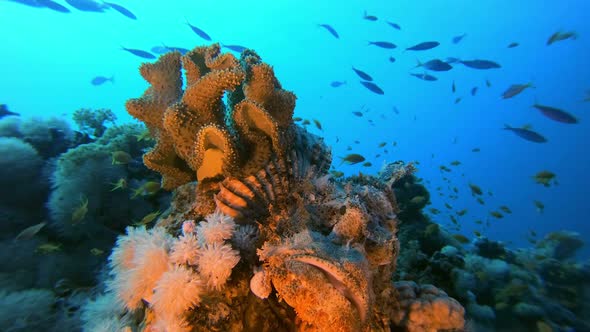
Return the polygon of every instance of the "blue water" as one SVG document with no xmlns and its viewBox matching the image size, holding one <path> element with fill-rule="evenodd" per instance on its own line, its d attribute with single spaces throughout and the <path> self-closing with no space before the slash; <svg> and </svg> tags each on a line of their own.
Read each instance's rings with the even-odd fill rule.
<svg viewBox="0 0 590 332">
<path fill-rule="evenodd" d="M 1 102 L 25 116 L 62 116 L 68 118 L 78 108 L 110 108 L 118 115 L 118 124 L 131 121 L 124 108 L 125 99 L 141 95 L 147 85 L 137 72 L 142 59 L 120 50 L 120 46 L 147 50 L 160 44 L 190 48 L 207 43 L 192 32 L 185 23 L 185 18 L 208 33 L 217 42 L 243 45 L 256 50 L 266 62 L 272 65 L 284 88 L 295 92 L 298 98 L 295 116 L 320 120 L 323 132 L 310 125 L 309 130 L 325 137 L 332 148 L 335 167 L 349 175 L 359 173 L 376 173 L 384 161 L 420 161 L 418 176 L 429 182 L 432 206 L 444 212 L 432 218 L 439 223 L 448 223 L 449 210 L 442 205 L 447 202 L 456 210 L 468 209 L 468 213 L 460 219 L 462 233 L 471 236 L 473 230 L 480 230 L 490 238 L 510 242 L 514 246 L 529 246 L 526 235 L 533 229 L 541 236 L 561 228 L 576 231 L 589 238 L 590 159 L 588 155 L 590 103 L 581 102 L 590 86 L 590 68 L 586 60 L 590 51 L 590 25 L 586 24 L 590 6 L 589 1 L 457 1 L 306 1 L 216 1 L 135 1 L 120 1 L 139 17 L 133 21 L 111 9 L 103 13 L 80 12 L 70 7 L 71 13 L 65 14 L 42 8 L 33 8 L 9 1 L 0 1 L 0 74 Z M 436 82 L 422 81 L 409 75 L 417 62 L 446 57 L 490 59 L 501 64 L 501 69 L 479 71 L 457 64 L 452 71 L 433 74 L 439 78 Z M 541 103 L 565 109 L 580 119 L 580 124 L 568 125 L 551 121 L 532 108 L 535 98 Z M 550 141 L 544 144 L 531 143 L 501 129 L 505 123 L 514 126 L 530 124 Z M 360 85 L 351 65 L 370 73 L 385 92 L 383 96 L 374 94 Z M 338 157 L 352 152 L 361 153 L 372 163 L 372 167 L 340 165 Z M 535 183 L 531 177 L 540 170 L 549 170 L 557 174 L 558 185 L 547 188 Z M 536 86 L 511 99 L 503 100 L 499 96 L 510 84 L 530 82 Z M 560 29 L 577 31 L 579 38 L 545 45 L 550 35 Z M 423 52 L 402 52 L 403 48 L 429 40 L 441 42 L 439 47 Z M 478 204 L 469 192 L 468 182 L 478 184 L 484 191 L 485 206 Z M 396 50 L 384 50 L 366 43 L 377 40 L 391 41 L 399 46 Z M 513 212 L 498 220 L 488 216 L 501 205 L 507 205 Z M 97 75 L 114 76 L 114 82 L 93 87 L 89 82 Z M 329 24 L 338 31 L 341 39 L 336 39 L 316 24 Z M 351 114 L 363 106 L 370 110 L 362 119 Z M 543 215 L 536 211 L 533 200 L 542 201 L 546 206 Z M 491 226 L 484 230 L 473 222 L 478 219 L 490 221 Z M 380 19 L 375 22 L 363 20 L 364 10 Z M 455 185 L 460 190 L 456 201 L 447 197 Z M 452 36 L 468 34 L 458 45 L 451 43 Z M 444 164 L 454 170 L 450 173 L 440 173 L 439 166 Z M 329 85 L 335 80 L 348 82 L 336 89 Z M 394 22 L 402 26 L 399 32 L 384 22 Z M 388 155 L 376 145 L 387 141 Z M 458 87 L 455 95 L 450 91 L 453 79 Z M 462 162 L 457 168 L 448 165 L 454 159 Z M 479 86 L 478 95 L 470 96 L 470 89 Z M 444 197 L 439 196 L 435 189 L 442 185 Z M 505 46 L 516 41 L 520 46 L 510 49 Z M 443 175 L 451 180 L 450 186 L 441 180 Z M 581 254 L 586 258 L 590 253 L 586 247 Z M 460 104 L 453 103 L 456 97 L 462 97 Z M 389 56 L 394 56 L 397 62 L 389 63 Z M 470 152 L 475 147 L 482 149 L 479 153 Z"/>
</svg>

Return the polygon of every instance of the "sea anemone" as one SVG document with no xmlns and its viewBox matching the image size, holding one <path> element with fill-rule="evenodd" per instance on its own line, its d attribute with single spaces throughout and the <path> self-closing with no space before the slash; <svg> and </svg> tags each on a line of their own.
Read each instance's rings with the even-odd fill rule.
<svg viewBox="0 0 590 332">
<path fill-rule="evenodd" d="M 149 302 L 153 294 L 153 289 L 158 281 L 165 272 L 169 270 L 170 264 L 168 253 L 172 242 L 172 237 L 162 228 L 158 227 L 147 231 L 141 229 L 137 232 L 131 233 L 129 229 L 127 237 L 132 237 L 128 242 L 124 240 L 119 240 L 110 259 L 110 264 L 113 268 L 114 279 L 109 282 L 109 288 L 117 294 L 118 299 L 122 301 L 127 308 L 133 310 L 138 308 L 141 304 L 142 299 Z"/>
<path fill-rule="evenodd" d="M 167 321 L 174 321 L 183 320 L 183 314 L 190 309 L 198 305 L 201 300 L 201 295 L 205 290 L 204 285 L 199 276 L 191 270 L 181 266 L 178 266 L 172 270 L 165 272 L 156 284 L 152 304 L 158 318 L 161 318 Z M 181 326 L 186 324 L 176 324 Z"/>
<path fill-rule="evenodd" d="M 199 246 L 211 245 L 216 243 L 221 244 L 226 240 L 232 237 L 236 224 L 232 218 L 216 210 L 215 212 L 206 216 L 205 221 L 200 222 L 197 228 L 197 235 Z"/>
<path fill-rule="evenodd" d="M 182 236 L 174 242 L 170 256 L 171 262 L 181 265 L 182 264 L 197 265 L 197 256 L 199 248 L 195 235 L 189 233 L 189 234 Z"/>
<path fill-rule="evenodd" d="M 199 250 L 198 255 L 198 270 L 203 279 L 207 282 L 207 286 L 210 288 L 219 290 L 224 286 L 231 273 L 233 268 L 240 260 L 239 252 L 232 249 L 230 245 L 215 243 L 210 245 L 206 245 Z"/>
</svg>

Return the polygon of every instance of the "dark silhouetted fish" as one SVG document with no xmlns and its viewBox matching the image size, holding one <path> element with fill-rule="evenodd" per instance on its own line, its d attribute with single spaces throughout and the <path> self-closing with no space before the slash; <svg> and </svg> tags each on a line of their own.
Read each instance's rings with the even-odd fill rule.
<svg viewBox="0 0 590 332">
<path fill-rule="evenodd" d="M 318 26 L 323 28 L 325 29 L 332 34 L 335 38 L 339 39 L 339 35 L 335 29 L 331 26 L 328 24 L 318 24 Z"/>
<path fill-rule="evenodd" d="M 401 30 L 401 27 L 397 24 L 392 22 L 386 21 L 388 25 L 389 25 L 394 28 L 398 30 Z"/>
<path fill-rule="evenodd" d="M 124 7 L 120 5 L 117 4 L 104 1 L 102 2 L 120 13 L 125 16 L 131 19 L 135 20 L 138 18 L 133 13 Z"/>
<path fill-rule="evenodd" d="M 478 87 L 473 87 L 471 90 L 471 94 L 472 96 L 476 96 L 478 89 Z"/>
<path fill-rule="evenodd" d="M 185 18 L 186 22 L 186 24 L 190 27 L 192 31 L 200 37 L 208 41 L 211 41 L 211 37 L 205 32 L 199 28 L 193 25 Z"/>
<path fill-rule="evenodd" d="M 226 48 L 238 53 L 242 53 L 243 51 L 247 49 L 248 48 L 240 45 L 229 45 L 221 44 L 222 49 L 223 48 Z"/>
<path fill-rule="evenodd" d="M 555 121 L 570 124 L 574 124 L 578 123 L 577 118 L 567 112 L 560 109 L 535 103 L 533 107 L 537 109 L 545 116 Z"/>
<path fill-rule="evenodd" d="M 531 82 L 524 84 L 514 84 L 508 87 L 504 92 L 502 95 L 503 100 L 504 99 L 508 99 L 513 97 L 519 94 L 523 91 L 528 88 L 534 88 L 533 84 Z"/>
<path fill-rule="evenodd" d="M 415 67 L 423 67 L 430 70 L 435 71 L 447 71 L 452 69 L 453 67 L 447 63 L 439 59 L 434 59 L 423 63 L 421 63 L 418 59 L 418 65 Z"/>
<path fill-rule="evenodd" d="M 362 117 L 363 115 L 363 113 L 359 111 L 353 111 L 352 114 L 358 117 Z"/>
<path fill-rule="evenodd" d="M 393 49 L 397 47 L 394 43 L 383 41 L 379 41 L 373 42 L 369 41 L 368 44 L 369 45 L 373 45 L 377 46 L 381 48 L 388 49 Z"/>
<path fill-rule="evenodd" d="M 332 81 L 330 84 L 331 87 L 339 87 L 346 84 L 346 81 Z"/>
<path fill-rule="evenodd" d="M 436 47 L 440 45 L 440 43 L 435 41 L 430 41 L 426 42 L 423 42 L 408 48 L 405 49 L 407 50 L 418 51 L 422 51 L 431 49 Z"/>
<path fill-rule="evenodd" d="M 464 34 L 456 36 L 452 38 L 452 42 L 455 44 L 457 44 L 462 41 L 462 39 L 467 35 L 465 32 Z"/>
<path fill-rule="evenodd" d="M 525 140 L 537 143 L 543 143 L 548 142 L 546 138 L 540 134 L 532 130 L 525 127 L 521 128 L 515 128 L 505 124 L 504 130 L 508 130 L 514 133 Z"/>
<path fill-rule="evenodd" d="M 21 114 L 10 111 L 9 112 L 7 105 L 3 104 L 0 104 L 0 118 L 2 118 L 8 116 L 21 116 L 19 115 Z"/>
<path fill-rule="evenodd" d="M 142 58 L 149 59 L 154 59 L 157 57 L 152 54 L 146 51 L 137 49 L 133 49 L 129 48 L 121 47 L 121 49 L 126 51 L 132 54 Z"/>
<path fill-rule="evenodd" d="M 394 113 L 399 115 L 399 111 L 397 107 L 395 106 L 393 106 L 392 111 L 393 109 Z"/>
<path fill-rule="evenodd" d="M 429 81 L 436 81 L 437 79 L 435 76 L 431 75 L 425 73 L 421 74 L 410 73 L 410 75 L 411 75 L 418 78 L 422 80 Z"/>
<path fill-rule="evenodd" d="M 49 0 L 37 0 L 37 4 L 38 3 L 44 7 L 48 8 L 55 11 L 63 13 L 69 13 L 70 11 L 69 9 L 53 1 Z"/>
<path fill-rule="evenodd" d="M 361 84 L 366 87 L 370 91 L 380 95 L 384 95 L 384 91 L 378 86 L 375 83 L 371 82 L 364 81 L 360 81 Z"/>
<path fill-rule="evenodd" d="M 510 48 L 514 48 L 520 45 L 518 44 L 520 43 L 514 42 L 511 43 L 506 47 Z"/>
<path fill-rule="evenodd" d="M 550 45 L 558 41 L 561 41 L 569 39 L 575 40 L 578 36 L 576 32 L 572 31 L 568 32 L 564 32 L 558 31 L 551 35 L 546 44 Z"/>
<path fill-rule="evenodd" d="M 376 16 L 372 15 L 368 15 L 366 11 L 364 11 L 363 19 L 371 21 L 376 21 L 379 19 Z"/>
<path fill-rule="evenodd" d="M 452 86 L 452 93 L 455 93 L 456 91 L 456 87 L 455 82 L 453 79 Z"/>
<path fill-rule="evenodd" d="M 68 4 L 77 9 L 81 11 L 94 12 L 102 12 L 106 9 L 110 7 L 109 6 L 104 4 L 105 3 L 95 1 L 93 0 L 65 0 Z"/>
<path fill-rule="evenodd" d="M 352 68 L 354 72 L 362 79 L 366 81 L 372 81 L 373 79 L 370 75 L 364 72 L 353 67 Z"/>
<path fill-rule="evenodd" d="M 40 8 L 45 7 L 37 1 L 35 0 L 9 0 L 9 1 L 25 5 L 31 7 L 36 8 Z"/>
<path fill-rule="evenodd" d="M 109 82 L 114 83 L 114 78 L 112 75 L 109 79 L 109 77 L 100 76 L 96 76 L 91 80 L 91 84 L 97 86 L 104 84 L 105 82 Z"/>
<path fill-rule="evenodd" d="M 491 87 L 491 82 L 490 81 L 486 79 L 485 83 L 488 88 Z"/>
<path fill-rule="evenodd" d="M 388 60 L 390 60 L 388 61 L 392 63 L 396 62 L 396 58 L 392 56 L 390 56 Z"/>
<path fill-rule="evenodd" d="M 488 60 L 481 60 L 477 59 L 475 60 L 461 60 L 457 61 L 468 67 L 475 69 L 485 70 L 488 69 L 500 68 L 501 67 L 498 63 Z"/>
</svg>

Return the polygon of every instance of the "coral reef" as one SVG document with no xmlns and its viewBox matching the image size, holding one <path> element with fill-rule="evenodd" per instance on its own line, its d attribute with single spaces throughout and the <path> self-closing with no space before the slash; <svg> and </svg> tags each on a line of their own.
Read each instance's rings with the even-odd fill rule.
<svg viewBox="0 0 590 332">
<path fill-rule="evenodd" d="M 125 317 L 125 322 L 104 318 L 104 326 L 125 326 L 155 331 L 207 331 L 211 330 L 244 331 L 388 331 L 396 325 L 407 326 L 406 321 L 397 319 L 400 303 L 392 279 L 399 250 L 396 215 L 399 211 L 392 186 L 415 170 L 412 165 L 397 164 L 379 178 L 365 175 L 337 182 L 327 175 L 332 155 L 322 140 L 294 124 L 292 118 L 296 97 L 281 87 L 272 70 L 251 50 L 244 51 L 239 60 L 230 54 L 220 54 L 219 45 L 196 48 L 182 57 L 177 53 L 168 53 L 153 64 L 143 64 L 139 72 L 151 84 L 142 97 L 126 102 L 129 113 L 144 122 L 157 143 L 144 157 L 146 166 L 161 173 L 163 188 L 175 189 L 171 205 L 152 230 L 128 228 L 128 236 L 121 237 L 110 259 L 110 273 L 106 297 L 125 306 L 118 317 Z M 444 296 L 444 292 L 431 292 L 438 298 L 422 309 L 430 313 L 434 326 L 425 319 L 419 323 L 426 328 L 462 329 L 462 307 Z M 181 67 L 186 72 L 186 90 L 182 90 Z M 441 306 L 444 297 L 449 305 Z"/>
<path fill-rule="evenodd" d="M 101 137 L 107 129 L 105 122 L 109 122 L 113 125 L 116 120 L 116 115 L 109 109 L 99 109 L 95 110 L 83 108 L 75 111 L 72 116 L 74 122 L 78 125 L 80 132 L 95 138 Z"/>
</svg>

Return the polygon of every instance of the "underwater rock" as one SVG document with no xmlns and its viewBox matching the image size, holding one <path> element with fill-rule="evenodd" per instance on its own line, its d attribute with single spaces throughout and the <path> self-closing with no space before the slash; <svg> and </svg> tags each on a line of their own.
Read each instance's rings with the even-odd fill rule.
<svg viewBox="0 0 590 332">
<path fill-rule="evenodd" d="M 294 124 L 291 119 L 296 96 L 282 89 L 271 68 L 250 50 L 243 51 L 239 62 L 232 54 L 220 54 L 218 45 L 197 48 L 182 57 L 182 68 L 186 71 L 187 88 L 182 92 L 180 54 L 168 53 L 155 63 L 142 65 L 141 74 L 152 84 L 143 97 L 127 101 L 128 112 L 144 122 L 157 142 L 155 148 L 144 156 L 145 165 L 163 174 L 163 188 L 176 189 L 170 207 L 151 230 L 128 228 L 128 235 L 120 238 L 111 258 L 107 294 L 127 305 L 117 317 L 133 318 L 112 322 L 113 326 L 186 331 L 235 330 L 278 331 L 388 331 L 396 324 L 408 325 L 431 330 L 462 327 L 464 310 L 457 302 L 431 286 L 415 287 L 419 298 L 399 299 L 392 280 L 400 247 L 396 236 L 399 210 L 392 186 L 400 172 L 410 175 L 412 167 L 402 165 L 385 181 L 368 175 L 335 182 L 328 174 L 332 154 L 322 140 Z M 178 306 L 172 302 L 171 288 L 183 293 Z M 408 303 L 401 315 L 397 311 L 397 302 Z M 411 302 L 420 303 L 419 310 L 410 310 Z M 113 318 L 102 317 L 106 324 Z M 227 106 L 222 97 L 227 92 Z M 212 223 L 213 219 L 229 222 Z"/>
</svg>

